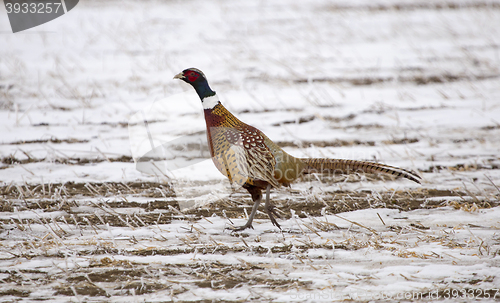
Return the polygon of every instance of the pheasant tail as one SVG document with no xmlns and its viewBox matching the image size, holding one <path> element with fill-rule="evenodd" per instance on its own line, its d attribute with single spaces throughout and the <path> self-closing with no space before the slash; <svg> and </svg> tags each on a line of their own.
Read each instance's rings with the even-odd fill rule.
<svg viewBox="0 0 500 303">
<path fill-rule="evenodd" d="M 300 160 L 307 164 L 304 173 L 337 173 L 341 174 L 360 173 L 382 173 L 387 175 L 391 175 L 395 177 L 403 177 L 420 184 L 421 177 L 415 172 L 388 165 L 364 161 L 338 159 L 316 158 L 301 158 Z"/>
</svg>

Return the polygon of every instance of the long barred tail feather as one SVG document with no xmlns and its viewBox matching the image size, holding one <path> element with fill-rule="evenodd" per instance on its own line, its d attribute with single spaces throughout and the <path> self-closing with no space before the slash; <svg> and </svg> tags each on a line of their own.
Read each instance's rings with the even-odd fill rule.
<svg viewBox="0 0 500 303">
<path fill-rule="evenodd" d="M 307 164 L 304 173 L 337 173 L 341 174 L 360 173 L 381 173 L 398 177 L 403 177 L 420 184 L 421 177 L 415 172 L 400 168 L 383 164 L 363 161 L 339 159 L 317 158 L 301 158 L 300 160 Z"/>
</svg>

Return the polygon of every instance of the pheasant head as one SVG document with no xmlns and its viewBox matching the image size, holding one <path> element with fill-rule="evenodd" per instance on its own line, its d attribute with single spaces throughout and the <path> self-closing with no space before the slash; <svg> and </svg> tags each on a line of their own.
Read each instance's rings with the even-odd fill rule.
<svg viewBox="0 0 500 303">
<path fill-rule="evenodd" d="M 205 76 L 201 70 L 194 68 L 189 68 L 184 70 L 178 74 L 174 76 L 174 79 L 179 79 L 189 84 L 194 88 L 201 100 L 205 108 L 213 108 L 219 101 L 215 91 L 211 89 Z"/>
</svg>

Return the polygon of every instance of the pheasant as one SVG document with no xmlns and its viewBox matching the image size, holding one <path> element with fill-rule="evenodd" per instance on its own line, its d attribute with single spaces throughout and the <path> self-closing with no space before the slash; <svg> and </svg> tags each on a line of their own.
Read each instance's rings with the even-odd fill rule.
<svg viewBox="0 0 500 303">
<path fill-rule="evenodd" d="M 396 167 L 383 164 L 362 161 L 339 159 L 315 158 L 296 158 L 287 153 L 258 129 L 239 120 L 221 104 L 215 91 L 211 89 L 205 76 L 199 69 L 189 68 L 174 76 L 174 79 L 179 79 L 191 85 L 195 90 L 201 100 L 204 110 L 207 132 L 207 139 L 212 160 L 219 171 L 233 184 L 240 185 L 250 193 L 254 204 L 250 215 L 245 225 L 230 228 L 234 231 L 239 231 L 249 228 L 253 228 L 252 222 L 263 197 L 262 190 L 266 191 L 265 210 L 273 225 L 282 229 L 274 217 L 279 217 L 270 201 L 270 189 L 288 185 L 302 175 L 310 173 L 339 173 L 343 174 L 358 173 L 381 173 L 398 177 L 403 177 L 420 184 L 420 176 L 414 172 Z"/>
</svg>

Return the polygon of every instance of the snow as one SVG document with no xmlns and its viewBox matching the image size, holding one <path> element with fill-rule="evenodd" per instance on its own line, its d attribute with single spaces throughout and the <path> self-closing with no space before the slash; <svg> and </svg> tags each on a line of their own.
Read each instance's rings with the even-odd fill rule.
<svg viewBox="0 0 500 303">
<path fill-rule="evenodd" d="M 479 300 L 486 302 L 500 299 L 500 208 L 500 89 L 500 9 L 499 1 L 337 0 L 242 2 L 226 1 L 150 1 L 81 1 L 69 14 L 32 29 L 12 35 L 3 6 L 0 10 L 0 158 L 0 301 L 103 302 L 227 301 L 318 302 L 346 301 Z M 350 178 L 313 176 L 271 193 L 283 215 L 281 232 L 259 212 L 253 229 L 233 234 L 225 228 L 245 222 L 250 202 L 247 192 L 232 188 L 209 160 L 201 101 L 190 86 L 172 77 L 189 66 L 202 69 L 223 104 L 240 119 L 260 129 L 292 155 L 300 157 L 329 157 L 376 161 L 421 172 L 422 186 L 406 180 L 385 180 L 364 176 Z M 159 162 L 138 161 L 145 156 L 167 158 Z"/>
</svg>

